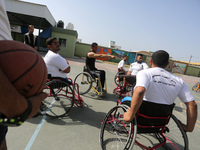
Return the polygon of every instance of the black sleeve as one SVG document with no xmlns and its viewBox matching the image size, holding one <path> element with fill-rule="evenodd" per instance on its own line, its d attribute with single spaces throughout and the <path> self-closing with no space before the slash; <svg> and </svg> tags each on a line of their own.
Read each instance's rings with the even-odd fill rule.
<svg viewBox="0 0 200 150">
<path fill-rule="evenodd" d="M 28 44 L 29 46 L 29 43 L 27 35 L 24 35 L 24 40 L 25 44 Z"/>
</svg>

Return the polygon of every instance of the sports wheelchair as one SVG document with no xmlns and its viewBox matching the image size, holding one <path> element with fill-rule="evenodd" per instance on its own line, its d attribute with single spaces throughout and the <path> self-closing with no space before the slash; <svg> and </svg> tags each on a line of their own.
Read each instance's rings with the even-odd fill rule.
<svg viewBox="0 0 200 150">
<path fill-rule="evenodd" d="M 48 95 L 48 96 L 42 103 L 40 108 L 43 114 L 41 115 L 46 115 L 50 117 L 56 117 L 56 118 L 65 116 L 71 109 L 72 108 L 74 104 L 78 107 L 80 107 L 82 106 L 84 102 L 82 98 L 79 93 L 78 88 L 78 84 L 74 83 L 73 82 L 69 77 L 68 80 L 58 77 L 51 77 L 51 75 L 48 75 L 48 77 L 46 85 L 43 91 L 47 93 Z M 76 91 L 75 93 L 75 89 L 76 87 Z M 45 109 L 44 107 L 45 105 Z"/>
<path fill-rule="evenodd" d="M 192 88 L 193 91 L 200 92 L 200 82 L 197 82 Z"/>
<path fill-rule="evenodd" d="M 99 97 L 99 98 L 105 95 L 103 94 L 106 93 L 107 93 L 107 88 L 106 79 L 105 82 L 105 91 L 103 91 L 102 86 L 100 80 L 100 75 L 97 73 L 93 71 L 89 70 L 89 68 L 84 66 L 83 72 L 80 73 L 75 77 L 74 82 L 75 83 L 79 85 L 79 93 L 82 95 L 88 93 L 90 90 L 93 93 L 97 94 Z M 76 88 L 75 86 L 75 90 L 77 90 Z"/>
<path fill-rule="evenodd" d="M 132 96 L 133 94 L 134 88 L 136 83 L 133 83 L 127 82 L 125 85 L 122 77 L 121 79 L 119 78 L 117 79 L 119 79 L 117 87 L 114 88 L 113 92 L 116 96 L 121 97 Z M 118 74 L 117 74 L 118 76 L 120 75 Z M 117 78 L 116 76 L 115 78 Z"/>
<path fill-rule="evenodd" d="M 118 76 L 121 75 L 125 75 L 125 73 L 124 72 L 120 72 L 118 71 L 114 77 L 114 82 L 117 86 L 118 85 L 120 80 L 119 80 Z"/>
<path fill-rule="evenodd" d="M 143 101 L 143 102 L 132 122 L 124 122 L 123 115 L 129 108 L 131 101 L 131 97 L 126 97 L 121 101 L 118 100 L 117 105 L 110 110 L 106 115 L 102 122 L 100 134 L 100 145 L 103 150 L 122 150 L 137 149 L 141 149 L 152 150 L 162 146 L 165 150 L 188 150 L 189 144 L 187 135 L 183 129 L 179 121 L 172 113 L 173 108 L 175 104 L 169 105 L 158 104 L 150 102 Z"/>
</svg>

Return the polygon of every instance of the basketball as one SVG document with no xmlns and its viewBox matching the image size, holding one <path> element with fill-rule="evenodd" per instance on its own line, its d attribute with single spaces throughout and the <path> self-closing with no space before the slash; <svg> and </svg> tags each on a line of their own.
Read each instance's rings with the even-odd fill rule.
<svg viewBox="0 0 200 150">
<path fill-rule="evenodd" d="M 43 91 L 44 86 L 47 80 L 47 69 L 42 57 L 41 56 L 37 51 L 28 45 L 25 44 L 20 42 L 8 40 L 3 40 L 1 41 L 0 42 L 0 66 L 2 70 L 20 94 L 27 98 L 28 97 L 35 95 Z"/>
</svg>

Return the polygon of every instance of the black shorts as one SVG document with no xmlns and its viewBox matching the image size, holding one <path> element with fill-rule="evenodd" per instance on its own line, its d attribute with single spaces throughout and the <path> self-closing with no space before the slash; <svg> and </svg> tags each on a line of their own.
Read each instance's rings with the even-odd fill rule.
<svg viewBox="0 0 200 150">
<path fill-rule="evenodd" d="M 6 134 L 8 130 L 8 127 L 6 126 L 0 125 L 0 145 L 1 145 L 5 138 Z"/>
</svg>

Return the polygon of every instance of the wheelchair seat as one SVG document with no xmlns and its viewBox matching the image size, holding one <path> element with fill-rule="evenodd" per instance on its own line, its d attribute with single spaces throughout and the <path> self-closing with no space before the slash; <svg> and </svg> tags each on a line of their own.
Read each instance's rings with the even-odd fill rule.
<svg viewBox="0 0 200 150">
<path fill-rule="evenodd" d="M 84 72 L 85 72 L 89 73 L 92 77 L 93 79 L 98 78 L 99 78 L 99 74 L 94 71 L 92 71 L 88 68 L 90 67 L 84 66 L 83 71 Z"/>
<path fill-rule="evenodd" d="M 63 81 L 68 84 L 71 85 L 73 83 L 71 81 L 61 77 L 52 77 L 52 75 L 50 74 L 48 74 L 48 78 L 50 81 L 54 80 L 58 80 Z"/>
</svg>

